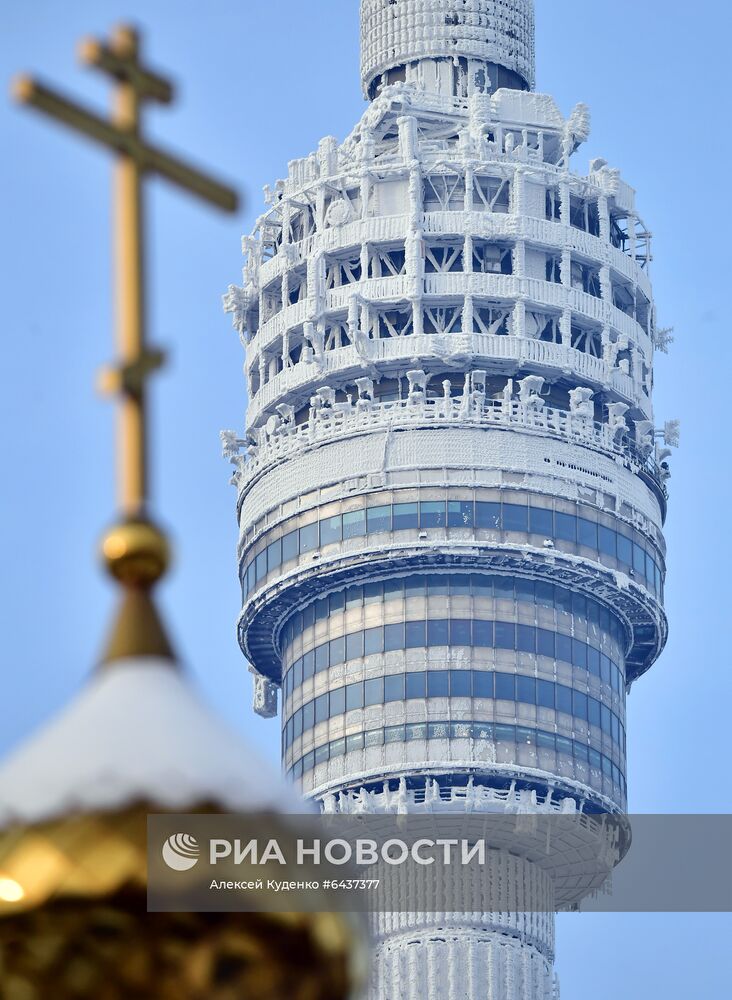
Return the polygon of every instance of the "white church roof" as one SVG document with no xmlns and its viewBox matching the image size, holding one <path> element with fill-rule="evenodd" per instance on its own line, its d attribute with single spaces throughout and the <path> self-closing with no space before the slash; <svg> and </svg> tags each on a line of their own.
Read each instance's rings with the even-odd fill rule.
<svg viewBox="0 0 732 1000">
<path fill-rule="evenodd" d="M 55 719 L 9 756 L 0 767 L 0 826 L 35 823 L 82 811 L 110 811 L 143 802 L 162 810 L 181 811 L 208 804 L 226 811 L 274 810 L 295 813 L 307 810 L 295 790 L 286 785 L 276 769 L 258 758 L 243 739 L 211 711 L 182 672 L 166 660 L 149 657 L 120 661 L 96 673 L 74 701 Z"/>
</svg>

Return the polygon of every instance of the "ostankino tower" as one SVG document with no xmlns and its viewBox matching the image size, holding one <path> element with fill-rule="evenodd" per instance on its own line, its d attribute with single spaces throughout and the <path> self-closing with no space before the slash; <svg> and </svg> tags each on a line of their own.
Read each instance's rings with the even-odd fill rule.
<svg viewBox="0 0 732 1000">
<path fill-rule="evenodd" d="M 328 811 L 506 811 L 617 813 L 626 808 L 625 699 L 630 684 L 656 660 L 667 638 L 663 598 L 667 450 L 677 427 L 654 431 L 651 397 L 654 346 L 665 347 L 665 334 L 657 331 L 649 275 L 649 236 L 636 211 L 634 192 L 604 160 L 593 160 L 585 176 L 570 171 L 570 159 L 589 133 L 589 112 L 581 103 L 565 119 L 551 97 L 534 92 L 534 13 L 532 0 L 362 0 L 362 85 L 370 106 L 344 143 L 325 137 L 314 154 L 291 162 L 245 246 L 244 288 L 231 288 L 226 300 L 245 347 L 249 405 L 245 441 L 225 434 L 226 450 L 237 466 L 242 606 L 238 636 L 254 675 L 256 709 L 274 717 L 282 687 L 282 752 L 286 771 Z M 405 914 L 377 918 L 374 996 L 382 1000 L 547 1000 L 555 995 L 553 914 Z M 514 856 L 508 876 L 534 886 L 537 897 L 562 906 L 551 869 Z"/>
</svg>

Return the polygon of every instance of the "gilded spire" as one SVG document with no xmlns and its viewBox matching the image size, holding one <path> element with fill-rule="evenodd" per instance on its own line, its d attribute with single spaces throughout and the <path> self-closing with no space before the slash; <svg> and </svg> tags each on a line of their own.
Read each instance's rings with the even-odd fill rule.
<svg viewBox="0 0 732 1000">
<path fill-rule="evenodd" d="M 149 432 L 147 392 L 148 379 L 164 364 L 164 353 L 147 345 L 145 319 L 145 244 L 143 179 L 150 173 L 156 173 L 227 212 L 237 209 L 237 193 L 145 141 L 142 130 L 141 110 L 145 101 L 172 102 L 174 92 L 170 82 L 145 67 L 140 60 L 140 42 L 136 30 L 124 25 L 114 31 L 109 41 L 85 40 L 78 49 L 82 61 L 111 76 L 116 84 L 112 120 L 101 118 L 29 77 L 20 77 L 13 88 L 18 100 L 37 109 L 113 150 L 117 155 L 115 170 L 114 215 L 116 334 L 119 362 L 102 373 L 101 388 L 118 398 L 117 460 L 120 519 L 106 534 L 101 545 L 105 566 L 123 590 L 117 614 L 102 660 L 103 664 L 134 656 L 157 656 L 174 662 L 175 657 L 152 596 L 154 586 L 166 571 L 170 557 L 168 539 L 149 517 L 148 446 Z"/>
</svg>

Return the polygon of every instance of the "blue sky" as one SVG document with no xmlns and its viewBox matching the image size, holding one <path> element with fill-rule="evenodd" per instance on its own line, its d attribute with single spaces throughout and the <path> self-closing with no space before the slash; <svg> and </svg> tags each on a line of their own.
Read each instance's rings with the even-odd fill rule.
<svg viewBox="0 0 732 1000">
<path fill-rule="evenodd" d="M 24 0 L 3 6 L 0 80 L 30 68 L 93 105 L 106 107 L 107 81 L 75 64 L 75 42 L 86 33 L 102 34 L 123 17 L 144 26 L 150 62 L 181 81 L 175 108 L 149 111 L 149 133 L 235 182 L 245 192 L 246 206 L 236 219 L 222 217 L 157 181 L 149 189 L 150 334 L 154 343 L 169 348 L 173 363 L 156 382 L 154 393 L 154 505 L 176 538 L 177 565 L 160 595 L 172 630 L 196 681 L 224 717 L 274 760 L 278 755 L 278 726 L 251 715 L 249 678 L 234 638 L 239 596 L 236 576 L 234 494 L 217 442 L 221 427 L 242 428 L 245 401 L 241 347 L 220 307 L 220 294 L 241 276 L 240 237 L 261 210 L 261 187 L 285 173 L 288 160 L 311 152 L 322 135 L 346 136 L 360 114 L 357 0 L 126 0 Z M 629 700 L 629 784 L 631 809 L 638 812 L 729 811 L 729 643 L 720 623 L 728 619 L 731 530 L 727 524 L 730 337 L 727 322 L 730 139 L 727 70 L 730 17 L 727 3 L 708 0 L 689 10 L 660 0 L 616 0 L 611 6 L 579 0 L 537 0 L 538 89 L 553 94 L 566 114 L 579 99 L 591 105 L 594 131 L 574 162 L 582 173 L 591 157 L 604 155 L 638 191 L 640 209 L 655 238 L 653 276 L 661 324 L 677 328 L 671 355 L 657 359 L 656 416 L 682 418 L 682 449 L 674 456 L 668 524 L 670 642 L 660 662 L 634 688 Z M 95 542 L 114 514 L 111 406 L 93 395 L 94 373 L 112 357 L 108 155 L 81 140 L 2 100 L 0 114 L 5 153 L 0 162 L 0 190 L 4 191 L 2 277 L 4 383 L 0 397 L 3 498 L 0 621 L 4 643 L 3 753 L 59 709 L 82 684 L 97 656 L 110 618 L 113 594 L 94 561 Z M 719 995 L 727 980 L 728 917 L 590 915 L 559 920 L 558 965 L 565 1000 L 656 994 L 668 999 Z"/>
</svg>

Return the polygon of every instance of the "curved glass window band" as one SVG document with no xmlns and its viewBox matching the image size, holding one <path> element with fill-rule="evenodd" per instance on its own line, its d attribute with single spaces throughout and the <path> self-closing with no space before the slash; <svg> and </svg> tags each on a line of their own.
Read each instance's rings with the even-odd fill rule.
<svg viewBox="0 0 732 1000">
<path fill-rule="evenodd" d="M 291 715 L 283 724 L 283 750 L 287 750 L 295 740 L 319 723 L 353 710 L 400 701 L 431 698 L 482 698 L 528 704 L 566 714 L 584 725 L 596 728 L 609 738 L 624 752 L 625 744 L 625 729 L 620 719 L 607 705 L 584 692 L 566 685 L 529 676 L 503 672 L 454 669 L 421 671 L 389 675 L 342 685 L 307 702 Z"/>
<path fill-rule="evenodd" d="M 601 772 L 602 776 L 612 782 L 626 794 L 627 786 L 624 774 L 611 759 L 585 744 L 544 731 L 521 726 L 492 723 L 446 722 L 410 723 L 364 731 L 324 743 L 295 761 L 287 775 L 297 780 L 317 765 L 342 756 L 350 752 L 397 742 L 438 739 L 466 739 L 533 746 L 538 750 L 544 749 L 573 758 L 576 763 L 584 764 Z"/>
</svg>

